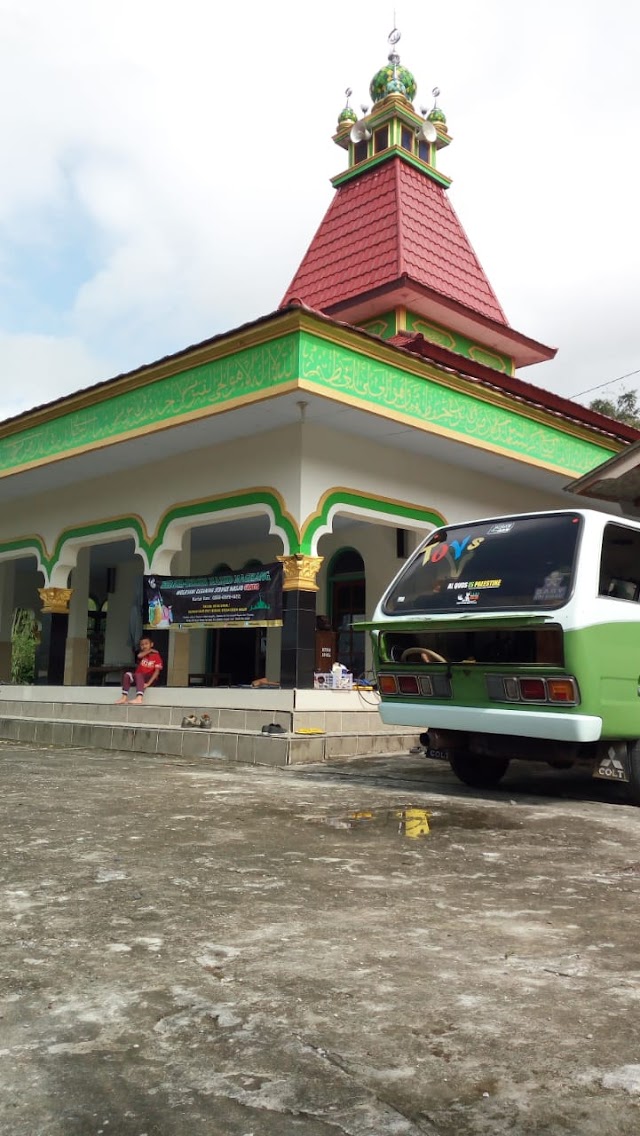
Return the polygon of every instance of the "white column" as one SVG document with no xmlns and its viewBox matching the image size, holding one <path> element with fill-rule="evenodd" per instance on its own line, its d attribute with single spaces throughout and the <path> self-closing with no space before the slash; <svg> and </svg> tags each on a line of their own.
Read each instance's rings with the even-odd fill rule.
<svg viewBox="0 0 640 1136">
<path fill-rule="evenodd" d="M 77 563 L 71 574 L 70 586 L 73 590 L 69 606 L 68 629 L 65 654 L 65 670 L 64 679 L 65 685 L 86 685 L 89 650 L 87 635 L 87 623 L 89 592 L 90 560 L 90 548 L 81 548 L 78 553 Z"/>
<path fill-rule="evenodd" d="M 169 630 L 169 651 L 167 663 L 167 685 L 174 687 L 188 687 L 188 681 L 193 635 L 204 634 L 201 632 L 183 631 L 173 627 Z M 183 535 L 182 550 L 174 555 L 171 567 L 172 574 L 179 576 L 186 576 L 190 574 L 191 566 L 191 529 Z"/>
</svg>

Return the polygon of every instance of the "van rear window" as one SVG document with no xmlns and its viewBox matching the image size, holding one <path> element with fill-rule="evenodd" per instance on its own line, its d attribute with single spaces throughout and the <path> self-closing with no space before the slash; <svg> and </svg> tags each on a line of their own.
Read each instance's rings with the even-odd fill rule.
<svg viewBox="0 0 640 1136">
<path fill-rule="evenodd" d="M 566 603 L 573 586 L 574 568 L 582 520 L 578 513 L 560 513 L 533 516 L 500 518 L 436 530 L 420 547 L 391 587 L 384 600 L 383 609 L 386 614 L 412 614 L 447 611 L 539 609 L 557 608 Z"/>
</svg>

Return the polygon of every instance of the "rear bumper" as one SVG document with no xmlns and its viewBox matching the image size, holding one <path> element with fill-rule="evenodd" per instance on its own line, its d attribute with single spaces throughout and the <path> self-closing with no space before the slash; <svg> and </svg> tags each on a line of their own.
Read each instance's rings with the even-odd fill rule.
<svg viewBox="0 0 640 1136">
<path fill-rule="evenodd" d="M 596 716 L 537 710 L 514 710 L 494 708 L 463 707 L 419 701 L 409 704 L 382 701 L 379 708 L 384 724 L 414 726 L 422 730 L 435 729 L 529 737 L 579 743 L 598 741 L 601 737 L 602 719 Z"/>
</svg>

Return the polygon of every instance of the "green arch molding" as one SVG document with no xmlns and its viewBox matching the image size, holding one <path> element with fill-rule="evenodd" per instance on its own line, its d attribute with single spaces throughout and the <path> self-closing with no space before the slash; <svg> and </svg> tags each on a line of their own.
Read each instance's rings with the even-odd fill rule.
<svg viewBox="0 0 640 1136">
<path fill-rule="evenodd" d="M 303 525 L 299 550 L 306 555 L 314 555 L 318 540 L 325 530 L 329 530 L 329 515 L 332 509 L 342 506 L 353 507 L 371 513 L 373 519 L 383 513 L 386 517 L 392 516 L 399 523 L 409 521 L 427 526 L 439 526 L 446 523 L 446 518 L 435 510 L 420 506 L 391 500 L 380 496 L 367 495 L 347 489 L 335 489 L 327 492 L 320 501 L 318 511 L 310 516 Z"/>
<path fill-rule="evenodd" d="M 7 554 L 21 553 L 26 556 L 31 555 L 35 556 L 38 562 L 38 570 L 43 570 L 48 571 L 46 547 L 43 540 L 38 536 L 31 536 L 0 543 L 0 564 L 16 557 Z"/>
<path fill-rule="evenodd" d="M 149 544 L 147 553 L 150 563 L 154 554 L 162 545 L 168 526 L 175 521 L 210 513 L 220 513 L 234 509 L 253 506 L 265 506 L 271 510 L 276 525 L 283 530 L 291 553 L 299 551 L 300 539 L 297 525 L 286 509 L 282 498 L 276 491 L 263 488 L 258 488 L 224 495 L 219 497 L 172 507 L 164 514 L 157 531 L 157 534 Z"/>
<path fill-rule="evenodd" d="M 129 516 L 111 519 L 107 521 L 78 526 L 64 530 L 58 538 L 52 553 L 48 554 L 44 540 L 40 537 L 22 538 L 17 541 L 0 542 L 0 556 L 22 551 L 26 554 L 34 554 L 39 558 L 41 566 L 47 577 L 47 582 L 53 570 L 60 561 L 63 547 L 70 540 L 77 540 L 112 532 L 131 537 L 133 531 L 140 547 L 146 550 L 149 543 L 142 520 L 138 517 Z"/>
<path fill-rule="evenodd" d="M 119 533 L 123 539 L 128 537 L 136 540 L 139 548 L 146 552 L 149 544 L 149 540 L 144 523 L 140 517 L 134 515 L 113 518 L 103 522 L 91 523 L 63 530 L 58 538 L 51 556 L 46 559 L 46 567 L 49 575 L 61 559 L 64 546 L 70 540 L 81 540 L 93 536 L 103 535 L 109 533 Z"/>
<path fill-rule="evenodd" d="M 222 514 L 226 511 L 258 505 L 269 509 L 278 528 L 282 530 L 289 547 L 284 549 L 286 554 L 300 551 L 300 540 L 297 526 L 285 507 L 282 499 L 276 491 L 261 488 L 234 493 L 172 507 L 162 517 L 155 536 L 150 537 L 141 518 L 136 515 L 115 517 L 101 522 L 89 523 L 65 529 L 58 538 L 52 553 L 48 554 L 44 541 L 39 537 L 28 537 L 0 544 L 0 554 L 21 552 L 37 555 L 48 577 L 61 559 L 64 546 L 70 541 L 86 541 L 93 537 L 111 533 L 134 537 L 140 551 L 145 554 L 149 565 L 155 553 L 162 545 L 167 528 L 173 521 L 210 514 Z"/>
</svg>

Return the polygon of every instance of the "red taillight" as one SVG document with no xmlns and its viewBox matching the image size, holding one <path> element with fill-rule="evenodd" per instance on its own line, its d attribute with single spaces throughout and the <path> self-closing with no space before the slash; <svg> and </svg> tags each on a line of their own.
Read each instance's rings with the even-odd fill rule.
<svg viewBox="0 0 640 1136">
<path fill-rule="evenodd" d="M 569 705 L 578 705 L 580 701 L 577 681 L 575 677 L 548 676 L 530 677 L 511 675 L 488 674 L 486 678 L 487 692 L 490 700 L 494 701 L 519 702 L 523 701 Z"/>
<path fill-rule="evenodd" d="M 397 690 L 396 677 L 391 674 L 378 674 L 378 685 L 379 689 L 382 694 L 396 694 Z"/>
<path fill-rule="evenodd" d="M 546 701 L 546 693 L 544 680 L 536 678 L 521 678 L 519 683 L 520 687 L 520 692 L 522 700 L 539 701 Z"/>
<path fill-rule="evenodd" d="M 419 694 L 419 686 L 417 677 L 414 675 L 407 675 L 403 674 L 398 676 L 398 687 L 401 694 L 410 695 L 414 696 Z"/>
</svg>

